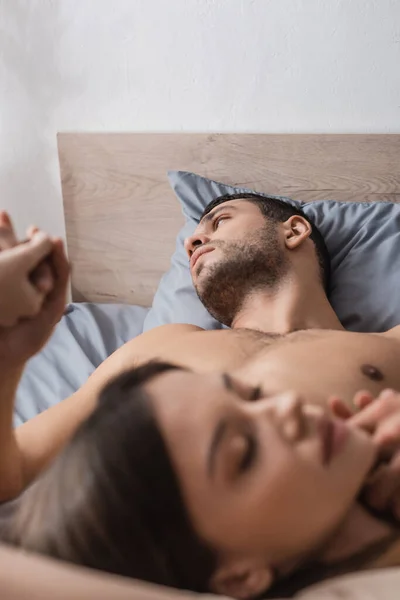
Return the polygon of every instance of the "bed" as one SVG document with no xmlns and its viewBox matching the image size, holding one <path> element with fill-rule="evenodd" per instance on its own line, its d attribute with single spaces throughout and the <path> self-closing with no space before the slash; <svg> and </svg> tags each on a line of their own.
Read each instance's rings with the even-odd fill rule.
<svg viewBox="0 0 400 600">
<path fill-rule="evenodd" d="M 111 134 L 62 133 L 57 136 L 69 258 L 72 264 L 72 301 L 47 348 L 30 361 L 19 390 L 17 401 L 16 423 L 20 423 L 75 391 L 104 359 L 123 343 L 141 332 L 161 276 L 168 269 L 177 234 L 185 220 L 167 180 L 166 173 L 170 168 L 189 171 L 236 186 L 240 186 L 271 194 L 282 195 L 305 202 L 334 199 L 343 202 L 400 202 L 400 135 L 319 135 L 217 134 Z M 352 577 L 324 586 L 322 591 L 302 593 L 303 598 L 366 598 L 367 589 L 371 598 L 397 599 L 400 586 L 400 570 L 374 577 L 375 592 L 367 577 Z"/>
<path fill-rule="evenodd" d="M 198 173 L 210 178 L 272 194 L 280 194 L 305 202 L 330 199 L 357 202 L 400 202 L 400 135 L 337 135 L 199 134 L 83 134 L 66 133 L 57 135 L 69 256 L 73 265 L 72 290 L 74 301 L 119 302 L 149 307 L 161 276 L 167 270 L 177 234 L 183 222 L 182 213 L 166 177 L 167 170 L 176 169 Z"/>
</svg>

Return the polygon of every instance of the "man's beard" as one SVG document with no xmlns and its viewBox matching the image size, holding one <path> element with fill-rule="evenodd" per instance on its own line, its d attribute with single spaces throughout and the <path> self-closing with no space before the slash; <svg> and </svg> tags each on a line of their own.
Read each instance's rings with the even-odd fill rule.
<svg viewBox="0 0 400 600">
<path fill-rule="evenodd" d="M 265 291 L 271 292 L 275 290 L 285 277 L 289 269 L 289 260 L 280 248 L 277 225 L 268 223 L 248 238 L 246 242 L 234 242 L 217 241 L 209 244 L 222 250 L 223 254 L 222 260 L 215 264 L 200 266 L 196 276 L 203 272 L 203 276 L 195 286 L 198 295 L 203 304 L 214 318 L 229 327 L 250 295 L 256 292 Z"/>
</svg>

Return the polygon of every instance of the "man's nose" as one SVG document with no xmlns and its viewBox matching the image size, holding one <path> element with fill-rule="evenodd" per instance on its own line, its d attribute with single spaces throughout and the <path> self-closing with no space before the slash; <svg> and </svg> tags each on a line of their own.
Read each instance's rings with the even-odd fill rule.
<svg viewBox="0 0 400 600">
<path fill-rule="evenodd" d="M 190 260 L 193 253 L 197 247 L 202 245 L 208 242 L 210 238 L 206 235 L 201 233 L 195 233 L 184 240 L 184 247 L 187 254 Z"/>
</svg>

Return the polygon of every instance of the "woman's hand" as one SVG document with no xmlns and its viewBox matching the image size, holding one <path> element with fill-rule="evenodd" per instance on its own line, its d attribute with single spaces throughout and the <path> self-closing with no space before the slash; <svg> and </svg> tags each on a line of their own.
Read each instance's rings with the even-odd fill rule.
<svg viewBox="0 0 400 600">
<path fill-rule="evenodd" d="M 18 244 L 10 219 L 6 213 L 0 213 L 0 364 L 2 368 L 14 371 L 24 366 L 25 362 L 41 349 L 50 336 L 55 325 L 61 318 L 64 310 L 69 272 L 69 267 L 62 241 L 58 239 L 53 239 L 41 232 L 36 228 L 29 228 L 27 241 Z"/>
<path fill-rule="evenodd" d="M 61 239 L 53 239 L 33 228 L 28 233 L 28 241 L 18 244 L 11 222 L 5 213 L 0 213 L 0 367 L 1 371 L 0 384 L 0 502 L 14 498 L 24 489 L 26 483 L 24 458 L 14 433 L 13 422 L 13 412 L 15 395 L 22 371 L 27 360 L 40 350 L 50 336 L 56 323 L 60 320 L 64 310 L 69 272 L 68 263 Z"/>
<path fill-rule="evenodd" d="M 64 312 L 69 274 L 69 265 L 64 250 L 62 239 L 52 239 L 52 250 L 48 260 L 53 274 L 54 282 L 53 289 L 47 294 L 36 315 L 30 318 L 21 319 L 12 327 L 0 327 L 0 365 L 4 368 L 17 368 L 24 365 L 27 360 L 40 351 L 49 338 L 55 326 L 61 318 Z"/>
<path fill-rule="evenodd" d="M 50 237 L 35 228 L 31 228 L 28 232 L 28 238 L 25 242 L 18 244 L 13 227 L 7 213 L 2 212 L 0 216 L 0 327 L 10 327 L 15 325 L 19 319 L 26 317 L 33 317 L 39 312 L 46 296 L 51 291 L 53 284 L 53 278 L 50 267 L 44 260 L 53 252 L 53 243 Z"/>
<path fill-rule="evenodd" d="M 364 392 L 363 393 L 363 401 L 355 404 L 362 410 L 349 418 L 349 425 L 353 427 L 359 427 L 370 433 L 376 446 L 384 453 L 391 450 L 400 449 L 400 393 L 390 389 L 384 389 L 376 399 Z"/>
<path fill-rule="evenodd" d="M 338 399 L 332 399 L 330 403 L 333 411 L 337 416 L 347 419 L 349 426 L 363 429 L 369 433 L 378 450 L 378 454 L 382 462 L 367 481 L 364 490 L 364 496 L 366 501 L 374 510 L 391 512 L 400 522 L 400 393 L 393 390 L 384 390 L 376 399 L 367 392 L 359 392 L 355 397 L 352 403 L 361 411 L 353 413 Z"/>
</svg>

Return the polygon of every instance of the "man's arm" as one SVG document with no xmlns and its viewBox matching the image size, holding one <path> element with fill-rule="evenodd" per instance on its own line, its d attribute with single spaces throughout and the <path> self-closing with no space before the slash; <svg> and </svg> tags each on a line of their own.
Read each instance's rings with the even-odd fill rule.
<svg viewBox="0 0 400 600">
<path fill-rule="evenodd" d="M 2 600 L 142 600 L 191 600 L 200 599 L 200 595 L 177 591 L 99 572 L 71 565 L 40 556 L 26 553 L 4 546 L 0 546 L 0 596 Z M 201 596 L 201 600 L 207 600 L 208 596 Z"/>
<path fill-rule="evenodd" d="M 225 600 L 220 596 L 198 594 L 166 588 L 75 566 L 37 555 L 33 555 L 0 545 L 0 596 L 2 600 L 183 600 Z M 302 600 L 337 600 L 342 597 L 351 600 L 398 600 L 400 581 L 400 568 L 376 569 L 359 573 L 348 574 L 301 591 L 296 597 Z"/>
<path fill-rule="evenodd" d="M 19 427 L 15 431 L 17 443 L 23 464 L 24 482 L 24 488 L 41 472 L 63 447 L 73 435 L 79 426 L 91 413 L 95 407 L 99 393 L 107 383 L 121 373 L 148 360 L 159 358 L 166 360 L 173 360 L 169 348 L 176 345 L 187 335 L 203 330 L 197 326 L 175 324 L 162 326 L 147 332 L 128 342 L 103 362 L 82 387 L 70 397 L 40 414 Z"/>
</svg>

